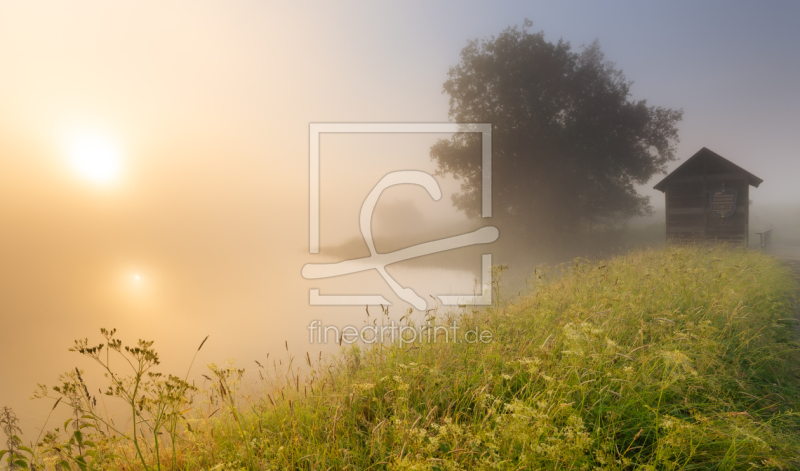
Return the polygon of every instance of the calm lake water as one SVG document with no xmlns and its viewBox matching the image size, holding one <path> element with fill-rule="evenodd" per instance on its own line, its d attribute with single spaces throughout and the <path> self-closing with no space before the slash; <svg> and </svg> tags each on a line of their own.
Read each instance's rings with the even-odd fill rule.
<svg viewBox="0 0 800 471">
<path fill-rule="evenodd" d="M 78 367 L 86 371 L 85 377 L 93 394 L 107 385 L 97 364 L 68 350 L 75 338 L 88 337 L 90 344 L 101 343 L 100 327 L 118 328 L 118 336 L 125 344 L 133 344 L 139 338 L 153 340 L 163 362 L 158 371 L 184 376 L 198 346 L 206 335 L 210 337 L 199 353 L 190 377 L 200 380 L 208 362 L 222 364 L 231 359 L 247 370 L 246 377 L 257 377 L 255 360 L 271 365 L 273 360 L 282 360 L 285 366 L 289 354 L 299 358 L 307 352 L 314 357 L 320 353 L 336 353 L 340 348 L 332 338 L 324 346 L 310 340 L 308 327 L 315 319 L 328 326 L 362 326 L 369 320 L 363 306 L 309 306 L 309 288 L 319 288 L 322 294 L 379 294 L 391 301 L 390 316 L 398 320 L 410 306 L 397 298 L 377 272 L 371 271 L 325 280 L 304 280 L 300 274 L 301 263 L 297 257 L 293 272 L 277 285 L 274 277 L 261 287 L 255 280 L 245 284 L 241 275 L 235 276 L 241 286 L 204 287 L 202 276 L 186 277 L 181 284 L 177 273 L 161 269 L 159 277 L 145 275 L 157 271 L 140 268 L 139 281 L 130 269 L 107 283 L 97 283 L 94 298 L 63 296 L 64 290 L 54 290 L 56 296 L 16 297 L 20 310 L 27 310 L 27 316 L 10 316 L 5 319 L 0 349 L 4 360 L 0 366 L 0 405 L 10 405 L 18 414 L 27 440 L 35 439 L 52 405 L 50 400 L 28 400 L 38 382 L 53 386 L 59 374 Z M 462 270 L 406 268 L 399 264 L 388 269 L 401 285 L 411 287 L 429 300 L 429 294 L 472 294 L 476 274 Z M 124 409 L 119 404 L 109 412 L 124 416 Z M 89 268 L 83 280 L 99 280 Z M 372 318 L 380 314 L 380 307 L 370 308 Z M 56 416 L 64 416 L 68 409 L 60 406 Z M 60 422 L 51 418 L 47 428 L 54 428 Z M 416 311 L 415 318 L 422 319 L 422 314 Z M 304 360 L 294 363 L 305 366 Z"/>
</svg>

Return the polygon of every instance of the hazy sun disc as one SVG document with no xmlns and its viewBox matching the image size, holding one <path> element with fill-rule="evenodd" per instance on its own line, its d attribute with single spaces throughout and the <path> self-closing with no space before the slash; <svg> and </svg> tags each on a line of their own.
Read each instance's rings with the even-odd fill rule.
<svg viewBox="0 0 800 471">
<path fill-rule="evenodd" d="M 106 183 L 114 180 L 119 175 L 121 168 L 121 156 L 119 151 L 112 141 L 103 136 L 94 134 L 82 134 L 73 137 L 69 143 L 69 156 L 77 171 L 82 175 L 98 183 Z"/>
</svg>

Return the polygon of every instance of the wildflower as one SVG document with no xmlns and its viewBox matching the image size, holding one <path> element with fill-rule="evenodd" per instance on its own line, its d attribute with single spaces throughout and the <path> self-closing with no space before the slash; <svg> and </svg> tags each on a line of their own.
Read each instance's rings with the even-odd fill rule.
<svg viewBox="0 0 800 471">
<path fill-rule="evenodd" d="M 18 420 L 12 409 L 6 406 L 0 412 L 0 427 L 2 427 L 7 438 L 6 447 L 9 454 L 10 469 L 14 469 L 15 456 L 18 456 L 18 451 L 21 444 L 17 435 L 22 433 L 18 425 Z"/>
</svg>

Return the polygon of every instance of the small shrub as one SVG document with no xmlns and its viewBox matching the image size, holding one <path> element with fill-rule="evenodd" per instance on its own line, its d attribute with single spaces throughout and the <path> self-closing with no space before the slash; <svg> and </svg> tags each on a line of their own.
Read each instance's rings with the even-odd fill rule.
<svg viewBox="0 0 800 471">
<path fill-rule="evenodd" d="M 655 470 L 690 469 L 797 469 L 800 465 L 800 372 L 794 303 L 798 287 L 781 262 L 754 251 L 704 247 L 670 247 L 657 250 L 641 250 L 598 263 L 580 259 L 557 272 L 535 271 L 529 294 L 482 310 L 467 310 L 456 316 L 426 315 L 421 324 L 430 329 L 455 320 L 465 327 L 492 330 L 493 342 L 425 342 L 412 345 L 382 344 L 349 347 L 329 360 L 305 358 L 304 368 L 275 358 L 271 369 L 257 362 L 260 390 L 245 388 L 243 368 L 210 366 L 205 387 L 196 389 L 184 380 L 151 371 L 159 361 L 150 341 L 124 348 L 111 331 L 103 331 L 106 342 L 91 348 L 86 340 L 76 342 L 73 351 L 91 358 L 108 373 L 110 394 L 130 404 L 134 430 L 118 430 L 98 411 L 78 370 L 62 375 L 60 386 L 39 393 L 69 405 L 75 412 L 70 436 L 48 432 L 32 459 L 65 469 L 212 469 L 216 470 L 343 469 L 438 470 L 476 469 Z M 108 351 L 126 358 L 130 367 L 127 377 L 109 368 Z"/>
</svg>

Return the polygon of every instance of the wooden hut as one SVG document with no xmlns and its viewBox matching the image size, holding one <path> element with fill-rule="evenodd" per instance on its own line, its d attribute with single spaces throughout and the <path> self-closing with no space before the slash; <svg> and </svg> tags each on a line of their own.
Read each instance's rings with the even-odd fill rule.
<svg viewBox="0 0 800 471">
<path fill-rule="evenodd" d="M 763 180 L 710 150 L 704 147 L 663 179 L 654 188 L 665 193 L 666 209 L 666 235 L 668 241 L 714 241 L 727 242 L 749 246 L 749 186 L 759 187 Z"/>
</svg>

